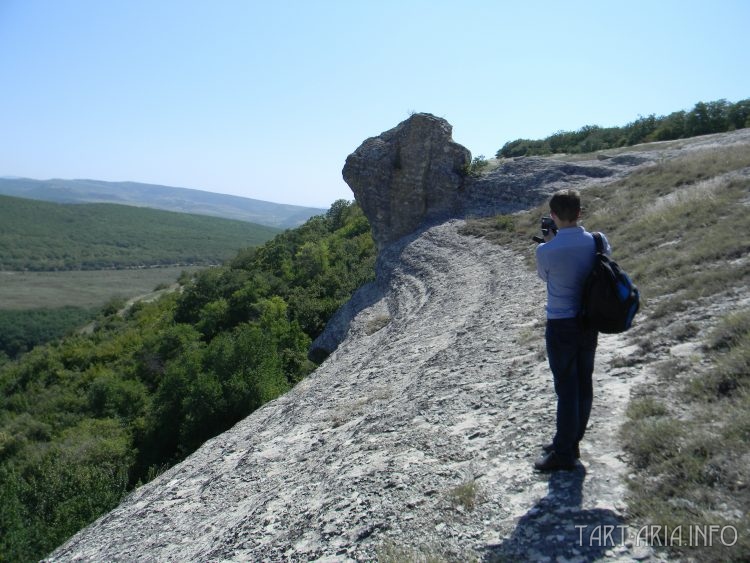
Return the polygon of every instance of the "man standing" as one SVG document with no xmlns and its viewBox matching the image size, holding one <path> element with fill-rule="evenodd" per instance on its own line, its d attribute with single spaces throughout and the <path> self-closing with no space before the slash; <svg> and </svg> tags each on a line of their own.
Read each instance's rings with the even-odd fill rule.
<svg viewBox="0 0 750 563">
<path fill-rule="evenodd" d="M 580 193 L 576 190 L 569 189 L 556 192 L 550 200 L 550 214 L 558 229 L 557 234 L 551 229 L 536 251 L 537 269 L 540 278 L 547 283 L 547 321 L 545 335 L 547 354 L 554 381 L 557 398 L 556 433 L 551 444 L 544 446 L 545 455 L 535 462 L 535 469 L 542 471 L 574 468 L 576 459 L 580 457 L 579 443 L 584 434 L 592 406 L 593 394 L 592 376 L 598 333 L 583 327 L 579 318 L 583 285 L 594 264 L 595 258 L 595 243 L 593 235 L 577 224 L 581 213 Z M 610 247 L 606 237 L 602 236 L 605 252 L 610 255 Z"/>
</svg>

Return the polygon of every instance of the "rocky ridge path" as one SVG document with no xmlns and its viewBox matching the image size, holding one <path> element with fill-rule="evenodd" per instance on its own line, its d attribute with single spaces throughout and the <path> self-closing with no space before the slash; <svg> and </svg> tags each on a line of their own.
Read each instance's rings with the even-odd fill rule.
<svg viewBox="0 0 750 563">
<path fill-rule="evenodd" d="M 544 286 L 517 256 L 502 247 L 457 233 L 462 221 L 452 220 L 410 236 L 385 250 L 382 259 L 390 273 L 383 297 L 357 315 L 343 344 L 311 375 L 289 392 L 207 443 L 186 460 L 131 494 L 122 504 L 56 550 L 48 560 L 131 561 L 318 561 L 423 560 L 432 556 L 451 561 L 500 561 L 513 560 L 568 561 L 655 559 L 648 549 L 618 540 L 607 545 L 597 541 L 596 526 L 624 526 L 624 470 L 616 436 L 637 371 L 620 370 L 618 377 L 608 375 L 608 362 L 616 352 L 620 359 L 630 350 L 619 336 L 601 337 L 595 376 L 595 402 L 589 431 L 582 445 L 582 465 L 575 471 L 546 475 L 533 472 L 532 463 L 554 431 L 554 392 L 543 349 Z"/>
</svg>

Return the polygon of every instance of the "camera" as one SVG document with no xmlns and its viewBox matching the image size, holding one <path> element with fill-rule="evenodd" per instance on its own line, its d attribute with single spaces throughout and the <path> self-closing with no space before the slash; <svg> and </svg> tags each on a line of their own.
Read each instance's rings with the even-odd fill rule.
<svg viewBox="0 0 750 563">
<path fill-rule="evenodd" d="M 541 227 L 542 237 L 536 236 L 533 237 L 533 240 L 538 243 L 544 242 L 544 238 L 549 234 L 550 230 L 557 235 L 558 229 L 552 218 L 548 216 L 544 216 L 541 220 Z"/>
</svg>

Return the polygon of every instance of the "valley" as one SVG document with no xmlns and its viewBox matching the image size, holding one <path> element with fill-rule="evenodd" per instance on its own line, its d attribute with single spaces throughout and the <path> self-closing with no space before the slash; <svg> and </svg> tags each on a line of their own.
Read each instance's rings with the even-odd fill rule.
<svg viewBox="0 0 750 563">
<path fill-rule="evenodd" d="M 149 268 L 45 272 L 0 271 L 0 311 L 9 310 L 19 311 L 67 306 L 78 307 L 100 307 L 114 299 L 127 299 L 153 291 L 157 287 L 174 283 L 183 272 L 191 273 L 202 268 L 195 266 L 169 266 Z"/>
</svg>

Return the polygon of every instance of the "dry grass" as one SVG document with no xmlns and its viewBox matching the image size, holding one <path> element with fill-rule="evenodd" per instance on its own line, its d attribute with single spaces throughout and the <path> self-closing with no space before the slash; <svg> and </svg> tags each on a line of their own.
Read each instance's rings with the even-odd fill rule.
<svg viewBox="0 0 750 563">
<path fill-rule="evenodd" d="M 386 314 L 379 314 L 372 318 L 367 321 L 365 328 L 365 332 L 368 336 L 373 334 L 377 332 L 386 326 L 390 323 L 391 319 L 390 315 Z"/>
<path fill-rule="evenodd" d="M 609 185 L 590 187 L 582 194 L 585 206 L 582 221 L 590 231 L 604 231 L 612 242 L 615 257 L 641 288 L 645 305 L 649 298 L 686 292 L 678 296 L 680 301 L 718 293 L 728 286 L 750 282 L 750 236 L 750 212 L 744 202 L 750 192 L 750 176 L 740 173 L 750 167 L 750 150 L 745 146 L 728 146 L 694 153 L 644 169 Z M 548 211 L 546 203 L 532 210 L 511 215 L 469 220 L 462 232 L 467 235 L 483 237 L 495 243 L 509 246 L 526 257 L 529 267 L 534 268 L 534 245 L 529 239 L 539 231 L 539 219 Z M 675 307 L 673 301 L 665 307 Z"/>
<path fill-rule="evenodd" d="M 380 563 L 444 563 L 448 561 L 435 546 L 427 546 L 409 547 L 401 545 L 391 540 L 385 540 L 376 551 L 376 560 Z"/>
<path fill-rule="evenodd" d="M 667 347 L 657 339 L 666 339 L 671 344 L 704 340 L 703 348 L 695 356 L 663 359 L 652 364 L 658 380 L 652 388 L 641 388 L 641 397 L 631 400 L 621 436 L 633 470 L 628 480 L 630 514 L 637 522 L 670 528 L 704 525 L 735 526 L 740 540 L 732 547 L 683 546 L 673 549 L 678 556 L 703 561 L 750 561 L 750 310 L 729 314 L 708 336 L 688 313 L 700 303 L 709 304 L 750 283 L 750 148 L 736 145 L 689 152 L 683 157 L 651 166 L 609 185 L 591 187 L 584 191 L 584 223 L 589 231 L 604 230 L 613 245 L 614 258 L 629 272 L 642 292 L 642 312 L 638 317 L 641 355 L 657 356 Z M 506 245 L 527 257 L 529 268 L 534 268 L 532 235 L 538 231 L 539 218 L 547 212 L 546 203 L 533 210 L 510 216 L 469 221 L 465 233 Z M 656 544 L 669 538 L 653 537 Z"/>
<path fill-rule="evenodd" d="M 452 506 L 457 509 L 463 511 L 472 511 L 482 500 L 482 492 L 476 480 L 472 479 L 451 489 L 448 493 L 448 498 Z"/>
<path fill-rule="evenodd" d="M 631 464 L 636 470 L 629 478 L 629 511 L 638 520 L 670 528 L 712 525 L 731 526 L 740 534 L 736 546 L 726 547 L 717 542 L 711 547 L 700 545 L 671 548 L 679 555 L 687 555 L 700 561 L 747 561 L 750 557 L 750 464 L 750 309 L 728 315 L 705 339 L 704 351 L 709 356 L 701 363 L 683 358 L 663 363 L 660 380 L 650 394 L 631 401 L 627 411 L 628 421 L 620 432 Z M 679 402 L 670 403 L 653 395 L 669 397 L 669 388 L 675 385 L 682 389 Z M 674 370 L 690 374 L 685 380 L 673 380 Z M 652 539 L 665 544 L 667 537 Z"/>
</svg>

